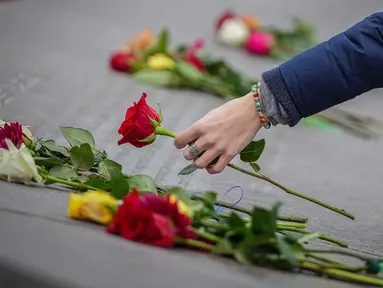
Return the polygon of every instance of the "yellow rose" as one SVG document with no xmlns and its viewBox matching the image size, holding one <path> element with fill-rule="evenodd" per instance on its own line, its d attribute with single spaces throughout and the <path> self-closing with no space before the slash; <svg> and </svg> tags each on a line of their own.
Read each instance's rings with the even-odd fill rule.
<svg viewBox="0 0 383 288">
<path fill-rule="evenodd" d="M 151 69 L 156 70 L 173 69 L 175 65 L 175 62 L 170 58 L 164 54 L 156 54 L 154 55 L 149 57 L 147 63 L 148 67 Z"/>
<path fill-rule="evenodd" d="M 68 208 L 68 216 L 71 218 L 81 220 L 87 220 L 106 226 L 110 224 L 114 216 L 114 214 L 105 206 L 109 204 L 113 205 L 117 205 L 117 199 L 116 199 L 107 193 L 102 191 L 89 191 L 82 194 L 70 193 L 69 203 Z"/>
<path fill-rule="evenodd" d="M 180 213 L 185 215 L 189 217 L 192 217 L 191 212 L 186 204 L 182 200 L 178 199 L 178 197 L 174 195 L 170 195 L 169 202 L 170 204 L 174 204 L 177 203 L 177 206 Z"/>
</svg>

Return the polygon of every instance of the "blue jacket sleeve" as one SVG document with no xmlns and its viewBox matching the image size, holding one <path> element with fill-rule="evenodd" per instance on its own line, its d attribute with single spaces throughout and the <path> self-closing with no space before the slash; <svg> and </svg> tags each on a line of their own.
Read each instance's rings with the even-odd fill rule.
<svg viewBox="0 0 383 288">
<path fill-rule="evenodd" d="M 294 57 L 280 66 L 262 74 L 265 83 L 276 99 L 288 113 L 291 120 L 289 126 L 295 126 L 302 117 L 307 117 L 355 97 L 374 88 L 383 87 L 383 12 L 379 12 L 369 16 L 344 32 L 333 37 L 329 40 L 306 51 Z"/>
</svg>

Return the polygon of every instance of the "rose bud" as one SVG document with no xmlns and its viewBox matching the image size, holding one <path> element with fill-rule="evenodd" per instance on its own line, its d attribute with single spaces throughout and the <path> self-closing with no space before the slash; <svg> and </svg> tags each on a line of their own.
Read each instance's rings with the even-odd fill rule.
<svg viewBox="0 0 383 288">
<path fill-rule="evenodd" d="M 251 29 L 254 30 L 260 28 L 261 24 L 259 20 L 255 17 L 253 15 L 247 14 L 242 17 L 243 22 Z"/>
<path fill-rule="evenodd" d="M 110 67 L 113 69 L 117 71 L 128 72 L 128 73 L 132 72 L 132 63 L 138 61 L 138 58 L 134 53 L 121 50 L 114 52 L 110 59 Z"/>
<path fill-rule="evenodd" d="M 247 50 L 252 53 L 262 55 L 269 55 L 274 47 L 276 43 L 276 41 L 274 35 L 265 32 L 259 31 L 252 31 L 250 34 L 247 44 Z"/>
</svg>

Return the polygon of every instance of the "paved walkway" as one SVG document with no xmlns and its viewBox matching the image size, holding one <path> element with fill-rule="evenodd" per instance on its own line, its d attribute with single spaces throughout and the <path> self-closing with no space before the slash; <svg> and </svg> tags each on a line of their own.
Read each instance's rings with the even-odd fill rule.
<svg viewBox="0 0 383 288">
<path fill-rule="evenodd" d="M 123 163 L 127 173 L 147 173 L 163 184 L 180 185 L 191 191 L 213 189 L 223 193 L 232 186 L 240 184 L 245 191 L 244 205 L 269 205 L 278 200 L 284 201 L 283 213 L 310 217 L 310 228 L 348 241 L 353 248 L 382 255 L 383 219 L 381 184 L 382 141 L 364 141 L 344 134 L 319 131 L 302 126 L 293 129 L 281 127 L 259 135 L 266 138 L 267 147 L 260 164 L 267 175 L 294 189 L 347 209 L 356 215 L 356 221 L 350 221 L 305 201 L 287 195 L 271 186 L 228 170 L 213 177 L 201 171 L 192 176 L 180 178 L 176 174 L 186 164 L 168 139 L 159 139 L 153 146 L 139 150 L 127 146 L 117 147 L 117 129 L 127 107 L 145 91 L 149 94 L 151 103 L 161 102 L 165 116 L 164 125 L 173 131 L 180 131 L 211 109 L 221 104 L 221 100 L 205 94 L 183 91 L 171 91 L 141 85 L 123 75 L 118 75 L 106 69 L 109 53 L 146 25 L 158 33 L 162 26 L 169 26 L 174 43 L 190 41 L 201 36 L 207 38 L 206 46 L 220 56 L 225 56 L 239 69 L 258 78 L 262 71 L 273 67 L 276 63 L 242 54 L 238 51 L 220 47 L 213 39 L 213 19 L 225 8 L 236 2 L 227 0 L 193 1 L 132 1 L 22 0 L 0 3 L 0 115 L 10 120 L 19 120 L 32 126 L 35 134 L 46 138 L 63 140 L 57 126 L 68 125 L 86 128 L 93 133 L 99 146 L 108 151 L 111 157 Z M 6 278 L 17 271 L 21 287 L 54 287 L 171 287 L 175 286 L 250 287 L 346 287 L 350 286 L 315 278 L 260 269 L 245 269 L 229 262 L 222 262 L 202 255 L 168 251 L 145 247 L 106 235 L 96 226 L 65 220 L 67 192 L 0 183 L 0 261 L 0 266 L 9 267 L 0 271 L 0 287 L 7 287 Z M 341 31 L 362 18 L 382 7 L 381 0 L 371 0 L 363 2 L 354 0 L 322 1 L 247 1 L 236 4 L 239 12 L 257 13 L 265 23 L 287 25 L 292 16 L 297 15 L 309 18 L 317 26 L 320 38 L 324 39 Z M 347 103 L 344 107 L 380 116 L 383 103 L 382 93 L 374 92 Z M 27 282 L 30 275 L 36 281 L 34 285 Z M 233 193 L 232 200 L 240 195 Z"/>
</svg>

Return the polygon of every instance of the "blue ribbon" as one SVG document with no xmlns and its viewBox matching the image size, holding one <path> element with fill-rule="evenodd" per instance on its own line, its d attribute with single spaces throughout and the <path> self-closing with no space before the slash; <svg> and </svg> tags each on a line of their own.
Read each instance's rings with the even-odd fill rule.
<svg viewBox="0 0 383 288">
<path fill-rule="evenodd" d="M 217 213 L 221 212 L 223 208 L 221 207 L 221 203 L 228 193 L 229 193 L 235 189 L 239 188 L 241 192 L 241 196 L 240 196 L 239 200 L 238 200 L 230 206 L 231 208 L 236 206 L 237 205 L 242 201 L 244 194 L 244 192 L 241 186 L 237 185 L 236 185 L 227 190 L 218 203 L 216 210 L 215 209 L 216 213 Z M 197 193 L 193 193 L 190 197 L 194 196 L 195 195 L 201 195 L 203 196 L 204 194 L 200 192 L 195 192 Z M 220 219 L 214 218 L 214 220 L 219 221 L 223 221 Z"/>
</svg>

